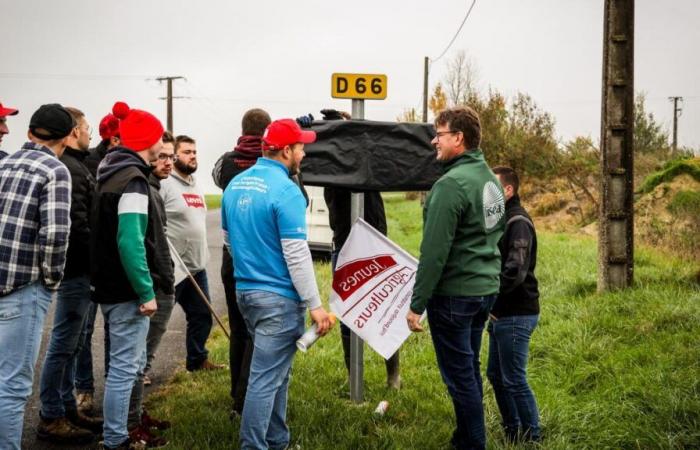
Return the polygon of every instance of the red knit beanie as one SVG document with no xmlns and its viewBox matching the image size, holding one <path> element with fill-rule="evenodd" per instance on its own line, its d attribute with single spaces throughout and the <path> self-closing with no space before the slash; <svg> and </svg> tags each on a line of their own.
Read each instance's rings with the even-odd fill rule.
<svg viewBox="0 0 700 450">
<path fill-rule="evenodd" d="M 100 122 L 99 127 L 99 133 L 102 140 L 109 139 L 112 137 L 119 136 L 119 120 L 114 115 L 110 113 L 105 116 Z"/>
<path fill-rule="evenodd" d="M 160 121 L 153 115 L 145 111 L 130 108 L 125 102 L 116 102 L 113 107 L 112 113 L 120 120 L 119 127 L 119 136 L 121 141 L 121 145 L 137 152 L 145 150 L 151 147 L 162 138 L 164 129 Z"/>
</svg>

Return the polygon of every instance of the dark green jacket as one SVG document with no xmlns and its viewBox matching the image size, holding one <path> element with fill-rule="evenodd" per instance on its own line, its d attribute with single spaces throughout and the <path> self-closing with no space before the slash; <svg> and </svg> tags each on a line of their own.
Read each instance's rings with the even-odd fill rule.
<svg viewBox="0 0 700 450">
<path fill-rule="evenodd" d="M 429 298 L 435 295 L 444 296 L 480 296 L 498 293 L 501 261 L 498 243 L 503 232 L 505 209 L 503 192 L 500 183 L 488 166 L 480 149 L 474 149 L 446 163 L 447 171 L 433 186 L 425 201 L 423 235 L 420 259 L 410 309 L 417 314 L 423 313 Z"/>
</svg>

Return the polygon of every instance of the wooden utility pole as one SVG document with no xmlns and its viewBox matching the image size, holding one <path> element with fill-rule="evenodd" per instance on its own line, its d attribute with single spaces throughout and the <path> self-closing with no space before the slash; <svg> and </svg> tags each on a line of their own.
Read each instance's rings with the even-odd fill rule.
<svg viewBox="0 0 700 450">
<path fill-rule="evenodd" d="M 677 96 L 673 96 L 668 99 L 673 102 L 674 107 L 673 116 L 673 132 L 672 149 L 674 157 L 677 152 L 677 132 L 678 118 L 683 110 L 678 107 L 678 102 L 683 101 L 683 97 Z"/>
<path fill-rule="evenodd" d="M 424 59 L 424 69 L 423 92 L 423 102 L 422 121 L 427 124 L 428 111 L 427 113 L 428 105 L 428 98 L 429 64 L 429 58 L 426 56 Z"/>
<path fill-rule="evenodd" d="M 601 197 L 599 215 L 599 252 L 598 291 L 605 291 L 629 287 L 633 280 L 634 217 L 633 213 L 633 147 L 634 111 L 634 0 L 605 0 L 601 130 Z"/>
<path fill-rule="evenodd" d="M 185 98 L 183 97 L 174 97 L 173 94 L 172 82 L 176 79 L 184 79 L 183 76 L 166 76 L 156 78 L 159 82 L 167 81 L 167 92 L 166 97 L 159 98 L 166 100 L 167 122 L 167 130 L 171 133 L 173 133 L 173 99 L 180 98 Z"/>
</svg>

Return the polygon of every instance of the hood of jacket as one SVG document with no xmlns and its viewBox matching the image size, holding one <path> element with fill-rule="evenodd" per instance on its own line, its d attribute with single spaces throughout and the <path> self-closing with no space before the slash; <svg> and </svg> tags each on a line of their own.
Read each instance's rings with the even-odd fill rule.
<svg viewBox="0 0 700 450">
<path fill-rule="evenodd" d="M 103 160 L 100 164 L 97 171 L 97 178 L 98 182 L 104 182 L 116 173 L 128 167 L 136 167 L 143 172 L 147 178 L 150 174 L 152 169 L 137 153 L 124 147 L 116 147 L 106 154 Z"/>
</svg>

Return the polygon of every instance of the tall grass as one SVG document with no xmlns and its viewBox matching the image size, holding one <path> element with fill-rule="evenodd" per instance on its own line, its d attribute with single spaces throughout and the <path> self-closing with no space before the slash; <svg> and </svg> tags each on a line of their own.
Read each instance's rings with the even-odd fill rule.
<svg viewBox="0 0 700 450">
<path fill-rule="evenodd" d="M 663 449 L 700 448 L 700 289 L 692 280 L 692 265 L 646 249 L 637 249 L 634 287 L 623 292 L 596 294 L 596 241 L 571 235 L 541 234 L 537 273 L 540 281 L 542 314 L 531 344 L 529 378 L 541 410 L 544 440 L 538 447 L 549 449 Z M 296 354 L 291 382 L 288 415 L 293 443 L 304 449 L 448 449 L 454 420 L 451 404 L 439 374 L 429 333 L 412 335 L 401 350 L 403 388 L 399 392 L 386 389 L 383 359 L 365 347 L 365 403 L 358 406 L 349 401 L 347 375 L 343 361 L 338 328 L 305 354 Z M 239 420 L 229 420 L 228 372 L 188 374 L 177 373 L 170 384 L 149 399 L 153 414 L 174 421 L 174 427 L 167 434 L 173 449 L 237 448 Z M 421 212 L 417 201 L 409 202 L 392 196 L 386 202 L 390 236 L 416 256 L 420 245 Z M 507 445 L 500 429 L 498 412 L 489 383 L 485 381 L 485 407 L 489 449 L 515 448 Z M 219 331 L 211 339 L 212 358 L 219 361 L 227 360 L 228 344 Z M 326 299 L 331 285 L 329 263 L 316 263 L 317 280 Z M 385 398 L 391 404 L 385 417 L 372 416 L 375 405 Z M 485 359 L 488 338 L 481 353 Z"/>
</svg>

